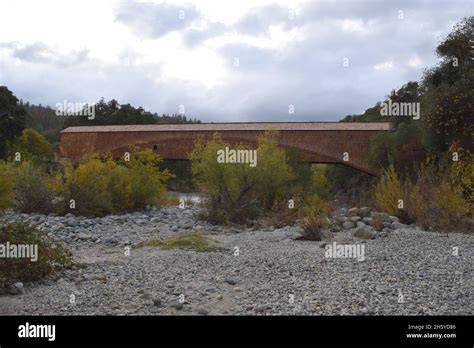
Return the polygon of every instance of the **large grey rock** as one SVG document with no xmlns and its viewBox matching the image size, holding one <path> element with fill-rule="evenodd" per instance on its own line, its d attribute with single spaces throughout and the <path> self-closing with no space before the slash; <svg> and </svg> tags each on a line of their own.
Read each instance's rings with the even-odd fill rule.
<svg viewBox="0 0 474 348">
<path fill-rule="evenodd" d="M 369 217 L 372 210 L 370 207 L 363 207 L 358 210 L 358 215 L 362 217 Z"/>
<path fill-rule="evenodd" d="M 199 308 L 198 310 L 197 308 L 197 312 L 200 316 L 201 315 L 207 316 L 209 313 L 207 309 L 203 308 Z"/>
<path fill-rule="evenodd" d="M 345 221 L 343 224 L 343 228 L 346 229 L 350 229 L 355 227 L 355 223 L 351 221 Z"/>
<path fill-rule="evenodd" d="M 238 282 L 235 279 L 231 278 L 226 278 L 225 277 L 224 282 L 230 285 L 234 285 Z"/>
<path fill-rule="evenodd" d="M 354 235 L 355 237 L 363 239 L 371 240 L 376 238 L 376 233 L 373 231 L 366 228 L 359 228 L 355 231 Z"/>
<path fill-rule="evenodd" d="M 399 218 L 395 216 L 389 216 L 390 221 L 393 222 L 399 222 Z"/>
<path fill-rule="evenodd" d="M 22 295 L 25 293 L 24 286 L 22 282 L 18 282 L 14 284 L 9 286 L 7 290 L 10 295 Z"/>
<path fill-rule="evenodd" d="M 93 237 L 89 234 L 81 233 L 80 232 L 77 236 L 78 239 L 84 241 L 91 239 Z"/>
<path fill-rule="evenodd" d="M 352 208 L 351 207 L 348 211 L 347 215 L 350 216 L 357 216 L 358 214 L 358 210 L 360 210 L 356 207 Z"/>
<path fill-rule="evenodd" d="M 77 222 L 74 218 L 68 217 L 70 218 L 66 218 L 64 222 L 67 226 L 71 227 L 75 227 L 77 226 Z"/>
<path fill-rule="evenodd" d="M 408 226 L 399 222 L 394 222 L 391 224 L 391 228 L 396 229 L 398 229 L 407 228 Z"/>
</svg>

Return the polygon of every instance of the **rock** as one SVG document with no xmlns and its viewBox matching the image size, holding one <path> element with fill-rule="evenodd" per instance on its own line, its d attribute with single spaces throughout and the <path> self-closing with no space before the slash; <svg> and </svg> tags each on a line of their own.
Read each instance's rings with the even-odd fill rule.
<svg viewBox="0 0 474 348">
<path fill-rule="evenodd" d="M 362 220 L 365 224 L 370 225 L 373 220 L 371 217 L 364 217 Z"/>
<path fill-rule="evenodd" d="M 347 213 L 347 208 L 340 208 L 337 212 L 338 215 L 346 215 Z"/>
<path fill-rule="evenodd" d="M 238 287 L 234 287 L 233 291 L 234 289 L 234 292 L 242 292 L 242 288 Z"/>
<path fill-rule="evenodd" d="M 341 227 L 338 225 L 337 224 L 333 224 L 332 226 L 331 224 L 330 230 L 333 232 L 339 232 L 341 231 Z"/>
<path fill-rule="evenodd" d="M 151 299 L 151 295 L 149 293 L 145 293 L 141 295 L 140 298 L 145 300 L 149 300 Z"/>
<path fill-rule="evenodd" d="M 388 222 L 383 222 L 383 226 L 384 228 L 388 228 L 391 229 L 392 227 L 392 223 Z"/>
<path fill-rule="evenodd" d="M 68 226 L 72 227 L 76 227 L 77 226 L 77 222 L 74 218 L 68 217 L 70 218 L 65 219 L 64 223 Z"/>
<path fill-rule="evenodd" d="M 218 300 L 222 300 L 223 298 L 223 296 L 221 295 L 219 295 L 215 298 Z"/>
<path fill-rule="evenodd" d="M 77 236 L 78 239 L 81 240 L 88 240 L 92 238 L 92 236 L 84 233 L 79 233 Z"/>
<path fill-rule="evenodd" d="M 358 211 L 359 214 L 358 215 L 362 217 L 366 217 L 370 216 L 370 214 L 372 210 L 370 207 L 361 207 Z"/>
<path fill-rule="evenodd" d="M 25 292 L 24 286 L 22 282 L 18 282 L 14 284 L 9 286 L 7 290 L 10 295 L 23 295 Z"/>
<path fill-rule="evenodd" d="M 358 228 L 354 234 L 355 237 L 363 239 L 375 239 L 376 235 L 376 233 L 368 229 L 364 228 Z"/>
<path fill-rule="evenodd" d="M 361 219 L 361 217 L 357 216 L 353 216 L 349 218 L 350 221 L 355 222 L 362 220 Z"/>
<path fill-rule="evenodd" d="M 345 229 L 350 229 L 355 227 L 355 223 L 351 221 L 346 221 L 344 222 L 342 227 Z"/>
<path fill-rule="evenodd" d="M 358 215 L 358 208 L 354 207 L 355 208 L 350 208 L 348 211 L 347 215 L 350 216 L 354 216 Z"/>
<path fill-rule="evenodd" d="M 358 228 L 362 228 L 366 227 L 366 224 L 364 222 L 358 221 L 357 220 L 356 227 Z"/>
<path fill-rule="evenodd" d="M 346 217 L 336 217 L 335 219 L 335 223 L 340 226 L 343 226 L 343 223 L 348 220 L 347 219 Z"/>
<path fill-rule="evenodd" d="M 268 306 L 266 305 L 259 305 L 255 307 L 255 312 L 260 313 L 262 313 L 266 311 Z"/>
<path fill-rule="evenodd" d="M 224 282 L 230 285 L 235 285 L 237 282 L 232 278 L 226 278 L 225 277 Z"/>
<path fill-rule="evenodd" d="M 148 222 L 144 219 L 137 219 L 136 222 L 136 224 L 141 225 L 146 225 L 147 223 Z"/>
<path fill-rule="evenodd" d="M 171 307 L 177 309 L 175 310 L 179 310 L 183 309 L 183 303 L 177 302 L 176 302 L 172 304 L 171 303 Z"/>
<path fill-rule="evenodd" d="M 157 298 L 154 298 L 152 299 L 154 306 L 160 306 L 162 303 L 161 299 Z"/>
<path fill-rule="evenodd" d="M 114 238 L 108 237 L 110 238 L 105 238 L 104 240 L 104 244 L 114 246 L 112 245 L 116 245 L 118 244 L 118 240 Z"/>
<path fill-rule="evenodd" d="M 201 315 L 207 316 L 209 314 L 208 310 L 207 310 L 203 308 L 199 308 L 198 310 L 197 308 L 197 312 L 200 316 Z"/>
<path fill-rule="evenodd" d="M 398 229 L 407 228 L 408 226 L 404 224 L 398 222 L 394 222 L 391 224 L 391 228 L 394 229 Z"/>
<path fill-rule="evenodd" d="M 389 220 L 390 219 L 392 223 L 395 222 L 399 222 L 399 218 L 395 216 L 389 216 Z"/>
</svg>

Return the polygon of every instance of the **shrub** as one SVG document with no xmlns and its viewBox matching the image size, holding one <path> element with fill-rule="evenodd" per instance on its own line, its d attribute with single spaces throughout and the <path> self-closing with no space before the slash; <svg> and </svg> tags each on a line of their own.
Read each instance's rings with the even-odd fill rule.
<svg viewBox="0 0 474 348">
<path fill-rule="evenodd" d="M 410 217 L 424 228 L 445 231 L 453 230 L 462 224 L 462 220 L 472 213 L 472 206 L 469 202 L 463 195 L 462 189 L 455 184 L 455 179 L 451 176 L 453 172 L 452 168 L 442 171 L 442 169 L 432 165 L 421 167 L 417 180 L 413 183 L 410 183 L 407 198 L 407 211 Z"/>
<path fill-rule="evenodd" d="M 15 206 L 17 210 L 27 213 L 50 213 L 53 209 L 52 201 L 53 195 L 49 187 L 49 179 L 43 167 L 35 165 L 29 161 L 24 161 L 14 167 L 15 192 L 16 200 Z"/>
<path fill-rule="evenodd" d="M 328 199 L 330 194 L 330 186 L 326 174 L 326 166 L 319 164 L 313 164 L 311 167 L 312 188 L 316 194 L 320 197 L 324 199 Z"/>
<path fill-rule="evenodd" d="M 70 199 L 75 199 L 75 213 L 82 215 L 102 216 L 111 213 L 142 209 L 150 205 L 155 205 L 161 202 L 166 193 L 166 181 L 173 176 L 169 171 L 159 171 L 158 166 L 161 159 L 149 149 L 141 150 L 133 145 L 130 149 L 131 156 L 129 161 L 121 160 L 115 161 L 110 158 L 94 158 L 85 159 L 76 169 L 70 164 L 65 163 L 62 172 L 58 173 L 54 179 L 52 186 L 56 195 L 64 198 L 63 203 L 59 209 L 61 214 L 69 210 Z"/>
<path fill-rule="evenodd" d="M 302 206 L 299 210 L 300 216 L 300 222 L 303 229 L 302 235 L 302 239 L 317 241 L 321 241 L 322 237 L 321 233 L 323 228 L 327 227 L 328 223 L 328 218 L 330 211 L 328 206 L 323 199 L 316 195 L 312 195 L 305 199 Z"/>
<path fill-rule="evenodd" d="M 75 200 L 75 210 L 81 215 L 87 215 L 102 216 L 113 212 L 112 197 L 112 193 L 110 189 L 112 172 L 115 166 L 114 162 L 111 161 L 103 162 L 97 159 L 91 159 L 81 164 L 75 169 L 73 178 L 70 186 L 71 198 Z"/>
<path fill-rule="evenodd" d="M 247 164 L 219 163 L 217 159 L 217 152 L 230 145 L 223 142 L 218 134 L 214 134 L 209 142 L 198 142 L 190 157 L 193 176 L 197 184 L 210 197 L 206 203 L 207 219 L 217 223 L 238 222 L 236 223 L 246 222 L 260 216 L 263 212 L 268 211 L 280 200 L 288 199 L 290 187 L 289 183 L 293 177 L 291 168 L 288 164 L 285 152 L 276 146 L 276 133 L 267 132 L 259 138 L 259 144 L 257 149 L 258 159 L 256 167 L 251 167 Z M 244 145 L 233 146 L 233 149 L 246 149 Z"/>
<path fill-rule="evenodd" d="M 0 211 L 2 211 L 12 206 L 13 206 L 15 194 L 14 193 L 14 181 L 12 173 L 12 169 L 10 165 L 4 162 L 0 161 Z"/>
<path fill-rule="evenodd" d="M 257 180 L 256 188 L 257 194 L 257 198 L 263 209 L 268 210 L 272 208 L 275 203 L 288 199 L 289 195 L 288 183 L 294 179 L 294 173 L 288 162 L 288 159 L 284 150 L 278 147 L 277 139 L 278 133 L 274 131 L 267 131 L 259 137 L 257 150 L 258 158 L 258 164 L 256 168 Z"/>
<path fill-rule="evenodd" d="M 399 178 L 397 173 L 392 165 L 390 165 L 388 170 L 385 173 L 380 179 L 380 180 L 376 185 L 374 191 L 374 200 L 376 208 L 381 211 L 394 215 L 398 213 L 399 206 L 398 205 L 398 201 L 405 198 L 405 191 L 403 186 Z"/>
<path fill-rule="evenodd" d="M 32 261 L 31 258 L 2 258 L 0 261 L 0 286 L 5 286 L 20 281 L 31 281 L 38 280 L 47 275 L 61 268 L 71 266 L 72 262 L 71 255 L 69 251 L 65 249 L 61 243 L 51 237 L 46 233 L 39 230 L 35 227 L 24 223 L 18 224 L 10 224 L 0 225 L 0 244 L 6 245 L 7 241 L 12 245 L 37 245 L 37 249 L 38 253 L 36 261 Z"/>
<path fill-rule="evenodd" d="M 21 155 L 21 160 L 23 161 L 27 160 L 28 161 L 40 162 L 46 160 L 51 155 L 52 151 L 52 147 L 50 143 L 45 139 L 43 135 L 39 133 L 35 130 L 31 128 L 27 128 L 22 131 L 21 136 L 17 137 L 12 145 L 10 149 L 10 157 L 13 157 L 16 152 L 19 152 Z"/>
</svg>

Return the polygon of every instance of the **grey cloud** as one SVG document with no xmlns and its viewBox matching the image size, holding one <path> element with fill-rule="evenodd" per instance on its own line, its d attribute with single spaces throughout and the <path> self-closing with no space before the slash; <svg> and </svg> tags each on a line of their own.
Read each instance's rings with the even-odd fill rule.
<svg viewBox="0 0 474 348">
<path fill-rule="evenodd" d="M 204 41 L 209 39 L 220 35 L 228 31 L 229 29 L 225 24 L 217 22 L 209 22 L 207 28 L 203 29 L 198 29 L 190 28 L 186 29 L 183 33 L 183 42 L 189 47 L 195 47 L 200 44 Z"/>
<path fill-rule="evenodd" d="M 26 62 L 51 64 L 61 66 L 66 66 L 83 63 L 87 60 L 89 51 L 85 49 L 78 51 L 74 51 L 70 52 L 66 55 L 60 54 L 46 45 L 40 42 L 36 42 L 31 44 L 22 44 L 18 42 L 9 42 L 7 43 L 0 43 L 0 49 L 5 49 L 11 52 L 12 56 Z"/>
<path fill-rule="evenodd" d="M 276 25 L 280 24 L 289 25 L 290 21 L 289 16 L 289 8 L 273 4 L 265 6 L 258 7 L 251 10 L 238 21 L 237 22 L 234 27 L 237 31 L 243 34 L 254 35 L 265 33 L 271 25 Z"/>
<path fill-rule="evenodd" d="M 411 80 L 419 79 L 424 68 L 431 66 L 437 61 L 434 50 L 441 37 L 449 32 L 451 23 L 458 21 L 468 13 L 465 1 L 445 1 L 377 2 L 369 0 L 353 2 L 311 2 L 305 5 L 293 23 L 302 27 L 307 35 L 303 41 L 295 41 L 283 50 L 264 49 L 245 44 L 227 44 L 218 50 L 227 64 L 232 78 L 213 88 L 205 88 L 197 82 L 162 79 L 160 67 L 154 64 L 143 66 L 101 66 L 87 59 L 82 65 L 72 65 L 56 70 L 54 66 L 40 67 L 34 64 L 17 67 L 0 62 L 1 83 L 5 83 L 21 98 L 38 103 L 54 103 L 65 98 L 69 100 L 94 101 L 103 96 L 107 99 L 116 98 L 121 102 L 144 106 L 159 113 L 174 113 L 180 104 L 186 105 L 186 115 L 206 121 L 271 121 L 336 120 L 348 114 L 360 113 L 385 97 L 392 90 Z M 182 28 L 183 42 L 193 48 L 210 38 L 234 30 L 223 24 L 211 23 L 206 30 L 191 29 L 186 25 L 177 29 L 175 24 L 164 27 L 158 25 L 154 36 Z M 239 21 L 237 27 L 244 32 L 257 36 L 267 31 L 267 26 L 285 22 L 287 13 L 268 10 L 266 14 L 260 13 L 261 9 L 252 11 L 253 19 Z M 32 62 L 48 54 L 47 47 L 30 48 L 15 46 L 23 60 Z M 337 21 L 345 19 L 361 20 L 368 30 L 364 32 L 342 30 Z M 395 70 L 377 71 L 372 66 L 389 61 L 393 62 Z M 410 67 L 407 62 L 416 54 L 422 61 L 422 67 Z M 147 19 L 141 24 L 148 28 L 147 35 L 153 34 L 153 20 Z M 239 57 L 240 67 L 236 69 L 232 67 L 234 57 Z M 295 105 L 295 115 L 288 114 L 288 104 Z M 344 56 L 350 59 L 349 67 L 341 66 Z M 397 19 L 397 10 L 404 10 L 404 20 Z M 129 24 L 138 31 L 139 25 Z M 156 18 L 156 14 L 148 13 L 151 18 Z"/>
<path fill-rule="evenodd" d="M 115 19 L 133 29 L 138 36 L 144 36 L 152 38 L 158 38 L 170 32 L 184 29 L 194 20 L 198 19 L 201 15 L 197 9 L 192 5 L 180 6 L 168 3 L 158 3 L 129 1 L 121 4 L 117 11 Z"/>
</svg>

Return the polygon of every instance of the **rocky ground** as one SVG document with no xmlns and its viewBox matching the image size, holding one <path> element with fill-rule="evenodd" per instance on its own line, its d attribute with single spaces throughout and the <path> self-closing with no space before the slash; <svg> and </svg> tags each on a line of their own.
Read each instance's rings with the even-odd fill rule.
<svg viewBox="0 0 474 348">
<path fill-rule="evenodd" d="M 474 315 L 473 286 L 474 234 L 425 232 L 415 227 L 400 224 L 395 217 L 374 213 L 368 208 L 340 210 L 331 218 L 331 231 L 324 242 L 298 240 L 299 227 L 269 228 L 257 230 L 213 226 L 197 219 L 199 207 L 195 204 L 182 209 L 171 207 L 124 215 L 92 219 L 70 215 L 64 217 L 7 213 L 3 217 L 7 222 L 28 221 L 48 230 L 51 234 L 62 239 L 73 252 L 75 259 L 86 264 L 85 268 L 62 271 L 39 282 L 20 284 L 11 288 L 10 294 L 0 295 L 0 314 L 25 315 L 243 315 L 249 314 L 286 315 Z M 191 231 L 202 231 L 223 249 L 219 252 L 201 252 L 179 249 L 165 250 L 155 247 L 138 247 L 139 242 L 154 239 L 162 240 Z M 334 242 L 338 244 L 364 245 L 364 261 L 349 257 L 326 257 L 326 247 Z M 382 225 L 374 228 L 374 218 Z"/>
</svg>

